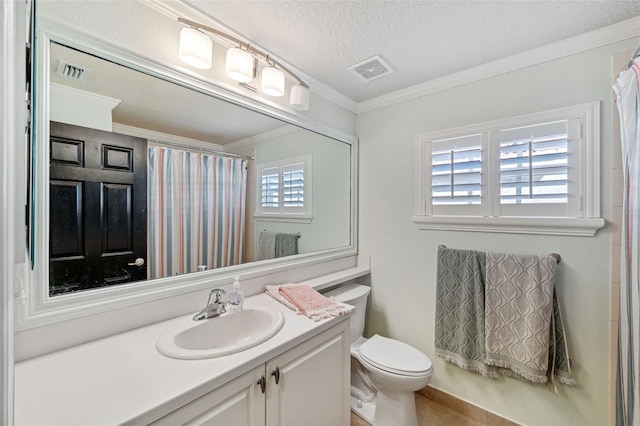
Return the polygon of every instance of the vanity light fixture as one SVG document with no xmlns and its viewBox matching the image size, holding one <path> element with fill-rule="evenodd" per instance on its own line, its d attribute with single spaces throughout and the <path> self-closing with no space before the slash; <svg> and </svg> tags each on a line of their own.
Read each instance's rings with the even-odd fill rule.
<svg viewBox="0 0 640 426">
<path fill-rule="evenodd" d="M 179 56 L 182 61 L 198 69 L 210 69 L 212 65 L 212 56 L 213 42 L 208 36 L 195 28 L 191 27 L 182 28 L 180 35 Z"/>
<path fill-rule="evenodd" d="M 301 84 L 297 84 L 291 88 L 290 95 L 290 106 L 295 109 L 300 110 L 308 110 L 309 106 L 309 89 Z"/>
<path fill-rule="evenodd" d="M 284 95 L 285 85 L 285 73 L 271 65 L 262 69 L 261 82 L 261 88 L 262 92 L 275 97 L 279 97 Z"/>
<path fill-rule="evenodd" d="M 234 47 L 227 50 L 226 56 L 225 71 L 229 77 L 241 83 L 247 83 L 251 81 L 255 78 L 255 59 L 248 51 Z"/>
<path fill-rule="evenodd" d="M 193 21 L 178 17 L 178 22 L 188 26 L 180 31 L 180 49 L 179 56 L 182 61 L 197 68 L 204 69 L 211 69 L 212 45 L 212 40 L 205 32 L 211 34 L 239 47 L 232 47 L 227 51 L 225 67 L 225 71 L 229 77 L 239 82 L 241 86 L 253 80 L 259 72 L 261 76 L 260 87 L 262 92 L 270 96 L 280 97 L 284 95 L 287 75 L 297 83 L 291 87 L 290 96 L 290 107 L 299 110 L 309 110 L 309 86 L 293 72 L 266 53 L 235 37 L 224 32 Z M 203 38 L 207 38 L 208 42 L 204 42 Z"/>
</svg>

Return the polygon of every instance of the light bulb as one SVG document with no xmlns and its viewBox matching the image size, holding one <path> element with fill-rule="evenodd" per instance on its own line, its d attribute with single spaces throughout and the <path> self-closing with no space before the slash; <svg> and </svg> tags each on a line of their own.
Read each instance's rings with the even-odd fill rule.
<svg viewBox="0 0 640 426">
<path fill-rule="evenodd" d="M 292 87 L 290 93 L 290 106 L 297 110 L 309 110 L 309 89 L 301 84 L 299 84 Z"/>
<path fill-rule="evenodd" d="M 285 77 L 284 72 L 272 66 L 268 66 L 262 70 L 261 85 L 261 91 L 271 96 L 279 97 L 284 95 L 285 83 Z"/>
<path fill-rule="evenodd" d="M 254 60 L 251 54 L 248 52 L 239 48 L 231 48 L 227 50 L 226 58 L 225 71 L 229 77 L 239 82 L 247 83 L 254 79 Z"/>
<path fill-rule="evenodd" d="M 185 27 L 181 30 L 179 48 L 179 58 L 187 64 L 199 69 L 210 69 L 212 64 L 212 55 L 213 43 L 211 39 L 201 32 L 194 28 Z"/>
</svg>

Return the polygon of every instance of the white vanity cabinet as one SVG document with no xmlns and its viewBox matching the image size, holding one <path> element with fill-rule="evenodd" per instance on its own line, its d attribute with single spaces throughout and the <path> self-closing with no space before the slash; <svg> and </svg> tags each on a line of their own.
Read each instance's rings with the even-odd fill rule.
<svg viewBox="0 0 640 426">
<path fill-rule="evenodd" d="M 345 320 L 321 333 L 279 355 L 211 392 L 158 420 L 154 425 L 173 426 L 177 425 L 246 426 L 301 426 L 349 426 L 350 357 L 349 352 L 349 321 Z M 264 392 L 260 384 L 264 378 Z"/>
<path fill-rule="evenodd" d="M 182 407 L 157 421 L 152 425 L 165 426 L 188 425 L 224 425 L 261 426 L 265 425 L 265 399 L 259 381 L 264 378 L 264 364 L 248 372 L 215 390 Z"/>
</svg>

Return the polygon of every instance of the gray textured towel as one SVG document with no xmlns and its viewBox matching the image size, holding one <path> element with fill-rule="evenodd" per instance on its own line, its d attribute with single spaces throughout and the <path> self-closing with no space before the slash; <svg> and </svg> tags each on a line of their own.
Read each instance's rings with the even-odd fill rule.
<svg viewBox="0 0 640 426">
<path fill-rule="evenodd" d="M 465 369 L 493 377 L 499 374 L 514 376 L 538 383 L 552 383 L 555 388 L 554 376 L 567 385 L 576 385 L 570 375 L 571 366 L 560 309 L 555 292 L 555 274 L 556 260 L 551 257 L 523 256 L 452 249 L 440 246 L 438 251 L 435 335 L 436 355 Z"/>
<path fill-rule="evenodd" d="M 559 379 L 561 383 L 572 386 L 577 384 L 571 376 L 572 361 L 569 357 L 569 353 L 565 333 L 564 326 L 559 305 L 557 298 L 555 289 L 554 288 L 553 301 L 553 329 L 555 332 L 550 334 L 550 360 L 551 370 L 548 375 L 551 379 L 555 376 Z"/>
<path fill-rule="evenodd" d="M 277 233 L 275 236 L 275 257 L 277 258 L 294 255 L 298 254 L 298 235 L 296 234 Z"/>
<path fill-rule="evenodd" d="M 260 260 L 264 260 L 271 259 L 275 258 L 275 252 L 276 234 L 272 232 L 264 231 L 259 234 L 259 251 L 258 255 Z"/>
<path fill-rule="evenodd" d="M 513 373 L 529 381 L 545 384 L 548 380 L 550 331 L 552 326 L 553 306 L 556 260 L 550 256 L 541 257 L 530 255 L 516 255 L 488 252 L 486 256 L 485 314 L 486 364 L 508 369 L 507 374 Z"/>
<path fill-rule="evenodd" d="M 493 377 L 496 375 L 495 368 L 485 365 L 485 342 L 484 277 L 485 257 L 484 253 L 468 250 L 449 249 L 440 245 L 438 249 L 436 306 L 435 321 L 435 345 L 436 355 L 465 369 Z"/>
</svg>

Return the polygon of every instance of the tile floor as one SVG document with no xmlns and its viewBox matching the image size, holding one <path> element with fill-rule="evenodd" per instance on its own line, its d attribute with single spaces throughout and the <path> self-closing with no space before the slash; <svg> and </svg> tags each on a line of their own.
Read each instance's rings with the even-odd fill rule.
<svg viewBox="0 0 640 426">
<path fill-rule="evenodd" d="M 482 426 L 483 424 L 455 411 L 454 410 L 436 402 L 426 398 L 422 395 L 416 394 L 416 406 L 418 414 L 420 426 L 446 426 L 450 425 L 461 426 Z M 369 426 L 369 424 L 353 413 L 351 413 L 351 426 Z"/>
<path fill-rule="evenodd" d="M 416 405 L 419 423 L 420 426 L 472 426 L 501 425 L 514 424 L 506 420 L 502 421 L 489 421 L 489 423 L 477 420 L 462 414 L 444 405 L 427 398 L 420 394 L 416 394 Z M 351 426 L 369 426 L 369 423 L 366 422 L 352 412 L 351 415 Z"/>
</svg>

